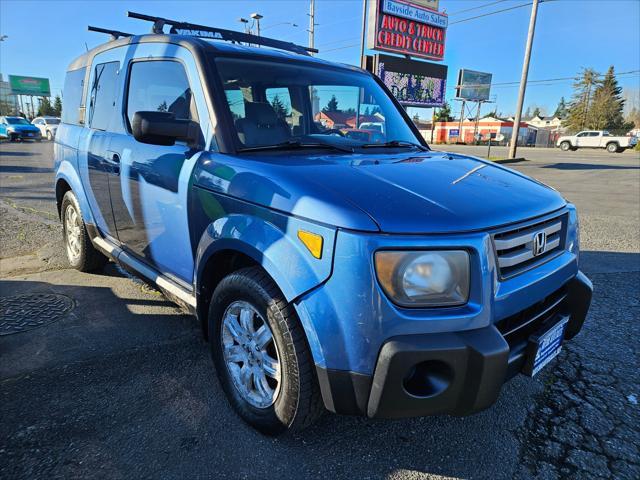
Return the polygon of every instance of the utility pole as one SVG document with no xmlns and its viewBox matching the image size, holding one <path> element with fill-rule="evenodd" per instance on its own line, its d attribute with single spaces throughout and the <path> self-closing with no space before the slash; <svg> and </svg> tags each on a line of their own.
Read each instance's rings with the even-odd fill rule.
<svg viewBox="0 0 640 480">
<path fill-rule="evenodd" d="M 363 0 L 363 5 L 362 28 L 361 46 L 360 57 L 360 64 L 361 68 L 366 68 L 365 53 L 365 46 L 367 31 L 366 33 L 367 21 L 367 0 Z"/>
<path fill-rule="evenodd" d="M 465 109 L 465 105 L 466 101 L 462 98 L 462 104 L 460 117 L 459 126 L 458 138 L 458 142 L 464 142 L 463 127 Z"/>
<path fill-rule="evenodd" d="M 524 59 L 517 106 L 516 111 L 510 144 L 509 158 L 515 158 L 517 149 L 517 144 L 524 100 L 528 75 L 532 46 L 534 36 L 539 0 L 533 0 Z"/>
<path fill-rule="evenodd" d="M 314 44 L 315 22 L 315 0 L 310 0 L 310 4 L 309 21 L 309 30 L 308 28 L 309 36 L 309 48 L 314 48 Z"/>
</svg>

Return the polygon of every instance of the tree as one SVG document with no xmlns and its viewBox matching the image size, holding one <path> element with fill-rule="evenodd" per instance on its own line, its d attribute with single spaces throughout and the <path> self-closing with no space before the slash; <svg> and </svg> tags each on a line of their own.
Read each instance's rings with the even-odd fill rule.
<svg viewBox="0 0 640 480">
<path fill-rule="evenodd" d="M 568 110 L 564 96 L 560 98 L 560 100 L 556 109 L 554 113 L 554 117 L 558 117 L 558 118 L 562 119 L 566 118 L 568 114 Z"/>
<path fill-rule="evenodd" d="M 594 70 L 590 68 L 583 68 L 583 70 L 573 85 L 574 92 L 569 106 L 566 126 L 570 131 L 577 131 L 592 128 L 591 109 L 593 102 L 593 95 L 594 91 L 602 83 L 598 78 L 600 75 Z"/>
<path fill-rule="evenodd" d="M 640 110 L 639 110 L 635 107 L 633 107 L 627 116 L 627 121 L 635 126 L 633 127 L 635 128 L 640 128 Z"/>
<path fill-rule="evenodd" d="M 490 117 L 495 118 L 499 118 L 499 115 L 496 107 L 493 111 L 487 113 L 481 118 L 486 118 Z"/>
<path fill-rule="evenodd" d="M 598 130 L 626 130 L 632 126 L 625 121 L 623 113 L 625 101 L 622 96 L 622 89 L 618 84 L 613 65 L 608 70 L 600 84 L 595 90 L 593 100 L 590 117 L 590 123 L 589 127 Z"/>
<path fill-rule="evenodd" d="M 531 108 L 529 105 L 526 110 L 523 116 L 524 119 L 530 119 L 532 115 L 531 112 Z"/>
<path fill-rule="evenodd" d="M 56 95 L 53 106 L 53 115 L 59 117 L 61 116 L 62 110 L 62 101 L 60 95 Z"/>
<path fill-rule="evenodd" d="M 280 100 L 279 96 L 276 94 L 273 98 L 272 103 L 271 101 L 272 107 L 273 107 L 275 112 L 279 118 L 284 118 L 288 116 L 289 115 L 289 111 L 287 107 L 282 100 Z"/>
<path fill-rule="evenodd" d="M 39 99 L 39 107 L 36 116 L 52 116 L 54 113 L 54 108 L 51 103 L 48 97 L 43 97 Z"/>
<path fill-rule="evenodd" d="M 435 119 L 436 121 L 445 122 L 452 121 L 453 119 L 450 106 L 448 102 L 445 102 L 443 106 L 435 113 Z"/>
<path fill-rule="evenodd" d="M 541 109 L 539 107 L 535 107 L 534 112 L 533 110 L 532 117 L 542 116 L 541 115 Z"/>
<path fill-rule="evenodd" d="M 323 109 L 324 112 L 335 112 L 339 111 L 338 104 L 338 102 L 334 94 L 330 99 L 327 104 Z"/>
</svg>

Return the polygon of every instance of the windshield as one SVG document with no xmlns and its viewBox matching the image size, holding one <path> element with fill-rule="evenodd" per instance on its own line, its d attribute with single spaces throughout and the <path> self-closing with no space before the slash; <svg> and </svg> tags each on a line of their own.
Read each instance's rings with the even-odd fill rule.
<svg viewBox="0 0 640 480">
<path fill-rule="evenodd" d="M 45 118 L 46 123 L 49 125 L 57 125 L 60 123 L 60 119 L 54 118 Z"/>
<path fill-rule="evenodd" d="M 7 117 L 6 119 L 8 124 L 15 125 L 30 125 L 30 124 L 26 119 L 17 117 Z"/>
<path fill-rule="evenodd" d="M 411 144 L 421 144 L 392 101 L 372 77 L 363 73 L 324 67 L 304 66 L 254 60 L 218 58 L 216 62 L 240 146 L 248 148 L 281 146 L 288 149 L 292 146 L 318 145 L 333 146 L 351 151 L 360 147 L 376 145 L 400 148 L 413 148 Z"/>
</svg>

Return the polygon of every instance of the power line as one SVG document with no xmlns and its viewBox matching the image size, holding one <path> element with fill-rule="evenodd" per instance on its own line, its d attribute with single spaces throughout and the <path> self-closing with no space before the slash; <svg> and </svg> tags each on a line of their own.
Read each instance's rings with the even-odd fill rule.
<svg viewBox="0 0 640 480">
<path fill-rule="evenodd" d="M 501 3 L 503 3 L 509 0 L 498 0 L 486 4 L 463 10 L 456 11 L 451 13 L 448 13 L 448 16 L 452 16 L 483 8 L 493 5 Z"/>
<path fill-rule="evenodd" d="M 483 14 L 449 23 L 449 26 L 469 21 L 488 16 L 508 11 L 532 5 L 533 1 L 528 3 L 522 4 L 515 6 Z"/>
</svg>

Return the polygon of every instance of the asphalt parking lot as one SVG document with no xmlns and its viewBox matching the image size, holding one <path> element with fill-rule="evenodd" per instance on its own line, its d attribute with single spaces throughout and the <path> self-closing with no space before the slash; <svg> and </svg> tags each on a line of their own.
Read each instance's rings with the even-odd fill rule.
<svg viewBox="0 0 640 480">
<path fill-rule="evenodd" d="M 438 417 L 385 421 L 325 415 L 318 424 L 298 435 L 275 439 L 262 436 L 242 423 L 232 412 L 219 386 L 197 323 L 139 281 L 125 276 L 111 263 L 101 273 L 85 274 L 66 269 L 55 205 L 51 144 L 0 144 L 0 356 L 0 479 L 55 478 L 412 478 L 605 478 L 640 479 L 640 341 L 640 156 L 637 151 L 611 155 L 603 151 L 562 152 L 552 149 L 521 149 L 519 153 L 530 160 L 510 166 L 556 188 L 579 207 L 582 229 L 581 267 L 595 284 L 594 301 L 582 333 L 566 346 L 558 359 L 534 380 L 519 376 L 505 386 L 498 403 L 488 410 L 468 418 Z M 8 326 L 12 304 L 34 298 L 47 299 L 48 323 L 14 334 Z M 455 147 L 451 150 L 484 156 L 487 147 Z M 499 147 L 491 155 L 505 154 Z"/>
</svg>

